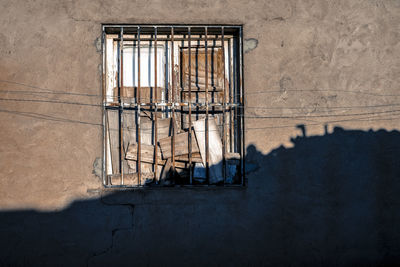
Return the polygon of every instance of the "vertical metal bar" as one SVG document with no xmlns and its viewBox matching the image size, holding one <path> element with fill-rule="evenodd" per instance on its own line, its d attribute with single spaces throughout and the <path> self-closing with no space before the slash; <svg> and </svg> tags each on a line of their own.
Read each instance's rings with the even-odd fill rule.
<svg viewBox="0 0 400 267">
<path fill-rule="evenodd" d="M 234 82 L 233 83 L 233 99 L 235 103 L 236 104 L 240 103 L 239 98 L 239 83 L 238 74 L 239 70 L 238 66 L 239 62 L 238 49 L 238 44 L 239 42 L 236 34 L 235 36 L 232 40 L 232 63 L 233 75 L 232 77 Z M 232 152 L 240 153 L 240 145 L 238 144 L 240 135 L 238 132 L 239 130 L 238 109 L 240 109 L 241 108 L 237 106 L 239 105 L 235 105 L 234 110 L 234 127 L 233 131 L 234 143 L 233 148 L 234 146 L 234 151 Z M 239 167 L 240 169 L 240 165 L 239 163 Z"/>
<path fill-rule="evenodd" d="M 243 58 L 243 36 L 242 27 L 240 27 L 239 32 L 240 30 L 239 41 L 239 50 L 240 48 L 239 55 L 239 60 L 240 58 L 239 65 L 240 70 L 239 68 L 240 73 L 239 82 L 240 88 L 239 86 L 240 94 L 240 114 L 239 118 L 241 123 L 240 124 L 240 128 L 238 132 L 241 132 L 240 147 L 241 171 L 242 181 L 242 185 L 245 186 L 245 163 L 244 159 L 245 147 L 245 140 L 244 111 L 244 94 L 243 83 L 244 85 L 243 74 L 244 67 Z"/>
<path fill-rule="evenodd" d="M 216 40 L 218 39 L 218 35 L 216 34 L 213 39 L 212 43 L 212 47 L 210 56 L 211 62 L 211 86 L 213 89 L 211 96 L 212 94 L 212 101 L 213 103 L 218 102 L 218 92 L 217 94 L 214 90 L 216 89 L 216 83 L 215 70 L 217 66 L 215 58 L 215 50 L 217 45 Z M 213 117 L 215 116 L 216 112 L 215 113 L 216 109 L 214 104 L 211 109 Z"/>
<path fill-rule="evenodd" d="M 202 35 L 199 35 L 199 38 L 195 38 L 197 39 L 197 42 L 195 50 L 195 88 L 196 86 L 199 90 L 200 89 L 199 82 L 199 75 L 198 71 L 199 61 L 199 52 L 200 42 L 202 39 Z M 197 121 L 199 118 L 200 112 L 199 114 L 200 106 L 201 105 L 196 105 L 196 109 L 195 113 L 196 117 L 195 120 Z M 195 93 L 196 98 L 195 103 L 197 104 L 201 104 L 199 103 L 201 100 L 199 92 Z"/>
<path fill-rule="evenodd" d="M 140 26 L 138 26 L 137 33 L 138 43 L 137 41 L 138 61 L 138 84 L 136 94 L 137 114 L 137 125 L 138 123 L 137 129 L 137 133 L 138 147 L 137 151 L 138 155 L 137 157 L 138 161 L 137 160 L 138 166 L 137 168 L 138 182 L 139 187 L 141 184 L 141 137 L 140 116 L 140 102 L 141 104 L 140 95 L 140 67 L 140 30 L 141 30 Z"/>
<path fill-rule="evenodd" d="M 154 134 L 155 152 L 154 150 L 155 156 L 155 165 L 154 173 L 155 179 L 158 183 L 158 174 L 157 176 L 158 170 L 158 147 L 157 142 L 158 144 L 158 139 L 157 110 L 158 97 L 157 90 L 157 27 L 154 27 L 154 39 L 155 37 L 154 44 L 154 80 L 155 84 L 154 85 L 154 91 L 155 89 L 154 95 L 155 103 L 153 99 L 153 101 L 155 110 L 155 116 L 154 121 L 155 125 L 154 130 Z"/>
<path fill-rule="evenodd" d="M 103 156 L 102 165 L 102 179 L 103 185 L 107 185 L 107 179 L 106 181 L 107 173 L 107 163 L 106 150 L 108 147 L 106 148 L 107 144 L 106 139 L 106 107 L 105 109 L 106 103 L 106 38 L 104 28 L 102 30 L 102 81 L 102 85 L 103 101 L 102 106 L 103 128 L 103 153 L 102 158 Z"/>
<path fill-rule="evenodd" d="M 172 149 L 172 173 L 175 173 L 175 136 L 176 132 L 175 125 L 176 125 L 175 120 L 175 93 L 176 95 L 175 88 L 175 81 L 174 60 L 174 27 L 171 27 L 171 69 L 172 89 L 171 101 L 172 103 L 172 145 L 171 143 Z"/>
<path fill-rule="evenodd" d="M 181 40 L 181 46 L 179 47 L 178 45 L 177 50 L 179 59 L 178 60 L 178 64 L 176 64 L 177 69 L 179 68 L 180 71 L 177 75 L 177 80 L 176 84 L 177 90 L 176 94 L 177 93 L 176 97 L 178 102 L 177 103 L 180 108 L 180 121 L 182 126 L 184 121 L 188 121 L 184 119 L 186 108 L 183 104 L 185 104 L 183 99 L 186 99 L 186 95 L 183 91 L 185 90 L 184 86 L 186 86 L 183 81 L 184 80 L 184 74 L 183 63 L 179 65 L 179 62 L 184 62 L 184 60 L 182 50 L 179 49 L 181 47 L 185 47 L 185 42 L 187 38 L 186 34 L 183 34 L 183 38 L 177 38 Z M 178 86 L 180 86 L 182 90 L 182 92 L 178 90 Z M 180 84 L 179 81 L 182 81 Z"/>
<path fill-rule="evenodd" d="M 192 184 L 192 175 L 193 177 L 192 170 L 192 115 L 191 88 L 191 27 L 188 27 L 188 51 L 189 57 L 188 55 L 189 75 L 189 104 L 188 102 L 189 108 L 189 125 L 188 138 L 189 166 L 189 172 L 190 184 Z"/>
<path fill-rule="evenodd" d="M 232 66 L 233 68 L 232 59 L 231 39 L 230 37 L 228 40 L 228 48 L 229 76 L 229 107 L 230 105 L 229 110 L 229 152 L 233 152 L 233 111 L 232 107 L 233 99 L 232 80 Z"/>
<path fill-rule="evenodd" d="M 221 39 L 222 45 L 221 43 L 222 49 L 222 57 L 223 65 L 222 63 L 223 69 L 223 132 L 223 138 L 222 142 L 223 150 L 222 148 L 223 158 L 223 175 L 224 183 L 225 185 L 226 179 L 226 161 L 225 157 L 226 149 L 226 136 L 227 132 L 226 125 L 226 87 L 225 80 L 226 82 L 225 76 L 226 78 L 225 67 L 225 52 L 224 31 L 224 27 L 222 27 L 221 30 L 221 35 L 222 41 Z"/>
<path fill-rule="evenodd" d="M 205 147 L 206 155 L 206 176 L 207 184 L 209 184 L 209 132 L 209 122 L 208 118 L 209 114 L 209 110 L 208 89 L 208 29 L 209 28 L 205 27 L 205 106 L 206 110 L 205 125 L 205 139 L 206 149 Z"/>
<path fill-rule="evenodd" d="M 171 89 L 169 84 L 170 78 L 169 70 L 170 70 L 168 66 L 169 66 L 169 39 L 170 37 L 167 33 L 167 37 L 165 41 L 165 49 L 164 54 L 165 58 L 164 67 L 165 82 L 164 80 L 165 92 L 165 98 L 163 99 L 164 103 L 167 103 L 171 101 Z M 171 111 L 169 106 L 168 105 L 162 110 L 165 112 L 165 116 L 166 118 L 170 118 L 171 116 Z"/>
<path fill-rule="evenodd" d="M 111 168 L 110 173 L 113 174 L 114 174 L 112 168 L 112 153 L 111 149 L 110 132 L 110 128 L 108 114 L 108 109 L 106 109 L 105 124 L 106 122 L 106 138 L 107 150 L 110 149 L 110 157 L 111 163 L 110 161 Z M 108 159 L 107 159 L 106 172 L 106 179 L 107 177 L 106 183 L 107 185 L 110 184 L 112 185 L 112 181 L 111 177 L 108 176 L 108 170 L 109 172 L 108 165 L 109 164 Z M 107 152 L 106 157 L 108 158 L 108 154 Z"/>
<path fill-rule="evenodd" d="M 119 118 L 120 138 L 120 165 L 121 183 L 123 186 L 124 182 L 124 175 L 123 158 L 124 154 L 123 139 L 123 108 L 124 102 L 122 97 L 124 92 L 123 75 L 123 27 L 121 27 L 120 38 L 121 38 L 120 43 L 120 84 L 119 105 Z"/>
</svg>

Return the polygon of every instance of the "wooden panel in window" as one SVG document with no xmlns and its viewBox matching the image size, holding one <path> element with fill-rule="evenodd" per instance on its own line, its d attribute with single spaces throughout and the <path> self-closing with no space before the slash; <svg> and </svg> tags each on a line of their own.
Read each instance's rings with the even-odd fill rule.
<svg viewBox="0 0 400 267">
<path fill-rule="evenodd" d="M 164 89 L 161 87 L 157 87 L 157 99 L 155 99 L 155 88 L 151 87 L 141 87 L 140 94 L 140 102 L 142 103 L 161 102 L 162 98 L 162 93 Z M 131 87 L 125 86 L 121 88 L 121 96 L 125 103 L 135 103 L 135 102 L 137 87 Z M 113 90 L 113 102 L 109 104 L 118 104 L 118 87 L 114 87 Z"/>
<path fill-rule="evenodd" d="M 222 91 L 223 79 L 223 61 L 222 50 L 221 48 L 209 47 L 207 52 L 208 78 L 208 88 L 211 92 L 211 90 Z M 205 48 L 192 47 L 191 52 L 191 80 L 191 91 L 205 91 Z M 186 91 L 188 90 L 189 80 L 189 52 L 188 48 L 181 48 L 181 67 L 182 75 L 181 75 L 183 90 Z"/>
</svg>

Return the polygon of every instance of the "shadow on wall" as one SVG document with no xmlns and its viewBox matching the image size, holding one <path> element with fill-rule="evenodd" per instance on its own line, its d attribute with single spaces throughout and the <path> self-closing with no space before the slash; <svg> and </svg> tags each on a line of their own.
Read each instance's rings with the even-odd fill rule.
<svg viewBox="0 0 400 267">
<path fill-rule="evenodd" d="M 322 136 L 306 136 L 306 128 L 299 126 L 303 131 L 303 136 L 292 139 L 294 148 L 279 147 L 265 156 L 252 145 L 248 147 L 247 156 L 248 165 L 257 165 L 261 167 L 248 175 L 249 185 L 247 189 L 171 189 L 136 191 L 119 191 L 94 200 L 78 201 L 60 212 L 6 211 L 0 213 L 0 265 L 33 266 L 60 265 L 64 266 L 165 265 L 242 265 L 339 266 L 356 265 L 383 266 L 400 264 L 400 132 L 348 130 L 338 128 Z"/>
</svg>

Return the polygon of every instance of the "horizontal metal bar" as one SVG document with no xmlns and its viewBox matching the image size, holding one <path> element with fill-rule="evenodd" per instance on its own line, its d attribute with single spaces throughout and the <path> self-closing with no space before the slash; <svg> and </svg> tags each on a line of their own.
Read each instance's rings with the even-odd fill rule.
<svg viewBox="0 0 400 267">
<path fill-rule="evenodd" d="M 222 46 L 220 45 L 212 45 L 210 46 L 209 44 L 208 48 L 222 48 Z M 193 47 L 196 49 L 197 48 L 205 48 L 205 46 L 203 45 L 197 45 Z M 184 46 L 179 47 L 182 49 L 188 49 L 188 47 Z M 213 40 L 222 40 L 221 38 L 217 38 L 215 39 Z M 213 39 L 207 39 L 207 41 L 212 41 Z M 206 39 L 202 38 L 199 40 L 206 41 L 204 40 Z"/>
<path fill-rule="evenodd" d="M 133 25 L 111 25 L 107 26 L 103 26 L 103 31 L 109 34 L 119 34 L 122 27 L 124 30 L 125 34 L 136 34 L 138 28 L 143 35 L 150 34 L 154 34 L 154 29 L 157 27 L 159 35 L 166 35 L 170 33 L 170 29 L 174 28 L 176 35 L 188 34 L 188 29 L 191 28 L 191 32 L 193 35 L 204 34 L 205 32 L 204 30 L 206 26 L 202 25 L 192 25 L 194 26 L 186 25 Z M 225 30 L 225 35 L 229 35 L 233 34 L 237 37 L 242 26 L 237 26 L 229 25 L 225 26 L 221 25 L 211 25 L 207 26 L 208 30 L 208 35 L 219 35 L 222 31 L 223 26 Z"/>
<path fill-rule="evenodd" d="M 155 189 L 169 190 L 179 188 L 193 188 L 191 189 L 200 188 L 211 188 L 213 189 L 224 188 L 241 189 L 246 188 L 246 185 L 244 186 L 240 184 L 224 184 L 223 186 L 219 185 L 211 185 L 203 184 L 205 185 L 191 184 L 193 185 L 187 184 L 181 184 L 173 186 L 169 186 L 155 185 L 153 184 L 149 186 L 147 185 L 104 185 L 104 188 L 109 189 L 119 189 L 123 188 L 128 189 L 144 189 L 148 190 Z"/>
<path fill-rule="evenodd" d="M 185 27 L 189 27 L 198 28 L 196 27 L 219 28 L 223 27 L 228 28 L 233 28 L 238 29 L 243 27 L 243 25 L 239 25 L 223 24 L 219 25 L 213 24 L 214 25 L 194 24 L 125 24 L 127 25 L 121 24 L 104 24 L 102 25 L 103 29 L 108 28 L 120 28 L 122 27 L 126 28 L 133 27 L 131 28 L 144 27 L 161 27 L 159 28 L 168 27 L 178 27 L 176 28 Z"/>
<path fill-rule="evenodd" d="M 189 40 L 194 41 L 205 41 L 205 39 L 201 37 L 197 38 L 192 38 Z M 186 38 L 174 38 L 174 41 L 187 41 L 190 39 Z M 140 41 L 153 41 L 156 39 L 150 38 L 140 38 Z M 169 38 L 157 38 L 158 41 L 170 41 L 173 39 Z M 136 41 L 139 39 L 135 38 L 124 38 L 124 41 Z M 222 38 L 208 38 L 208 41 L 218 41 L 222 40 Z M 113 38 L 114 41 L 120 41 L 120 38 Z M 234 38 L 232 37 L 234 36 L 226 38 L 225 39 L 225 40 Z M 215 47 L 219 48 L 222 46 L 208 46 L 211 47 Z M 188 48 L 186 47 L 180 47 L 183 48 Z M 205 46 L 200 46 L 202 47 L 204 47 Z M 200 47 L 199 46 L 195 46 L 198 47 Z"/>
<path fill-rule="evenodd" d="M 174 107 L 172 106 L 178 107 L 182 107 L 189 106 L 189 103 L 183 102 L 179 102 L 181 103 L 133 103 L 128 105 L 124 105 L 123 109 L 126 109 L 130 107 L 144 106 L 153 107 Z M 191 106 L 194 107 L 201 107 L 206 106 L 206 103 L 193 103 L 192 101 Z M 105 106 L 106 110 L 107 109 L 119 110 L 123 106 L 113 106 L 109 105 L 111 106 Z M 219 106 L 223 107 L 225 105 L 222 103 L 208 103 L 208 106 L 212 106 L 219 107 Z M 235 107 L 239 107 L 241 103 L 227 103 L 226 106 Z"/>
</svg>

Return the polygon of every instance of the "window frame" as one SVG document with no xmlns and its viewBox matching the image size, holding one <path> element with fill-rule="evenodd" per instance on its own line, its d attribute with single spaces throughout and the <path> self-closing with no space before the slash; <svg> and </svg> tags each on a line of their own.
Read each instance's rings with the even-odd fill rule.
<svg viewBox="0 0 400 267">
<path fill-rule="evenodd" d="M 205 49 L 207 49 L 209 39 L 205 39 L 210 32 L 216 32 L 220 29 L 221 42 L 224 59 L 224 79 L 223 83 L 224 91 L 224 98 L 222 110 L 223 114 L 223 132 L 225 133 L 223 137 L 224 152 L 222 153 L 223 161 L 223 187 L 229 187 L 246 186 L 247 184 L 245 176 L 245 163 L 244 159 L 245 155 L 245 148 L 244 113 L 244 99 L 243 58 L 243 25 L 188 25 L 150 25 L 146 24 L 136 25 L 104 24 L 102 26 L 102 61 L 103 59 L 102 70 L 103 103 L 102 107 L 103 117 L 103 176 L 102 178 L 104 187 L 109 188 L 146 188 L 141 182 L 141 170 L 138 166 L 138 185 L 128 185 L 124 184 L 124 170 L 120 171 L 121 180 L 121 184 L 117 185 L 110 184 L 109 175 L 107 172 L 108 145 L 109 137 L 107 137 L 107 111 L 110 106 L 107 99 L 107 74 L 108 76 L 107 67 L 107 35 L 119 33 L 120 43 L 121 41 L 124 47 L 124 35 L 131 31 L 131 34 L 136 29 L 136 35 L 139 40 L 137 46 L 136 45 L 140 59 L 141 54 L 140 49 L 142 49 L 140 42 L 141 29 L 149 29 L 153 28 L 155 39 L 152 39 L 153 41 L 157 39 L 157 29 L 171 29 L 171 35 L 167 35 L 167 39 L 171 40 L 171 52 L 169 47 L 165 47 L 167 56 L 171 56 L 171 60 L 173 60 L 175 47 L 174 46 L 174 31 L 184 28 L 186 28 L 188 32 L 188 37 L 184 37 L 182 42 L 185 43 L 185 38 L 187 41 L 189 51 L 194 48 L 191 48 L 193 40 L 191 38 L 192 34 L 191 29 L 204 29 L 204 36 L 202 40 L 207 44 Z M 229 87 L 233 81 L 238 90 L 236 98 L 237 125 L 235 129 L 229 128 L 237 134 L 238 144 L 238 148 L 237 149 L 240 155 L 239 164 L 239 169 L 240 183 L 234 184 L 226 184 L 226 152 L 225 141 L 224 139 L 226 135 L 225 131 L 225 115 L 227 104 L 226 85 L 225 60 L 225 45 L 224 34 L 226 33 L 226 29 L 229 29 L 236 38 L 236 56 L 234 51 L 228 52 L 232 54 L 228 67 L 229 69 Z M 124 71 L 123 67 L 124 62 L 123 53 L 123 48 L 118 46 L 119 53 L 117 57 L 118 65 L 117 67 L 118 73 L 116 84 L 118 88 L 118 104 L 116 108 L 121 115 L 125 108 L 125 102 L 121 101 L 121 88 L 125 89 L 124 84 Z M 191 149 L 189 145 L 189 160 L 190 184 L 185 184 L 182 186 L 210 186 L 209 182 L 203 185 L 192 185 L 192 179 L 193 169 L 191 158 Z M 167 76 L 166 79 L 172 78 L 172 90 L 174 90 L 174 69 L 169 63 L 166 72 Z M 123 161 L 126 160 L 126 154 L 123 158 L 123 144 L 120 147 L 120 169 L 123 167 Z M 142 104 L 139 97 L 135 101 L 139 119 L 140 121 L 140 111 Z M 138 165 L 141 166 L 140 137 L 139 133 L 138 147 Z M 193 114 L 190 112 L 192 104 L 190 99 L 189 101 L 189 125 L 191 125 L 191 118 Z M 156 118 L 158 106 L 162 106 L 161 103 L 152 103 L 155 108 Z M 155 177 L 157 181 L 157 156 L 155 156 Z M 208 160 L 206 165 L 207 181 L 209 181 L 209 171 Z M 133 81 L 133 87 L 141 82 L 136 82 L 137 77 L 132 79 Z M 175 77 L 175 82 L 176 90 L 179 91 L 180 87 L 177 86 L 177 82 Z M 229 99 L 229 106 L 232 110 L 233 104 L 231 103 L 232 99 Z M 172 108 L 170 109 L 174 110 L 174 99 L 171 100 Z M 182 62 L 178 62 L 179 68 L 182 68 Z M 140 96 L 141 86 L 137 86 Z M 156 84 L 156 92 L 158 87 L 158 81 L 153 83 Z M 192 130 L 189 130 L 189 136 L 193 135 Z M 205 104 L 207 111 L 209 108 L 209 104 Z M 122 128 L 120 128 L 119 134 L 122 135 Z M 154 146 L 158 147 L 157 139 Z M 174 140 L 176 132 L 174 133 L 172 139 Z M 205 121 L 209 120 L 207 114 Z M 191 90 L 189 85 L 189 96 Z M 192 56 L 189 52 L 189 59 Z M 218 35 L 217 33 L 215 36 L 216 40 Z M 182 99 L 180 99 L 180 104 L 182 104 Z M 205 125 L 210 125 L 207 121 Z M 140 132 L 140 122 L 138 127 Z M 171 146 L 175 146 L 173 141 Z M 155 47 L 158 46 L 157 40 Z M 156 149 L 155 155 L 157 155 L 157 148 Z M 234 70 L 235 63 L 237 67 Z M 231 73 L 231 67 L 234 71 Z M 157 55 L 154 60 L 158 57 L 158 52 Z M 232 79 L 234 75 L 236 79 Z M 207 83 L 206 81 L 206 91 L 207 89 Z M 121 117 L 119 122 L 121 125 Z M 157 121 L 156 119 L 155 125 L 157 125 Z M 179 52 L 181 47 L 178 47 Z M 153 81 L 150 78 L 150 83 Z M 189 137 L 189 144 L 191 138 Z M 139 73 L 138 76 L 142 77 Z M 152 76 L 158 76 L 157 74 Z M 207 150 L 209 145 L 207 144 Z"/>
</svg>

